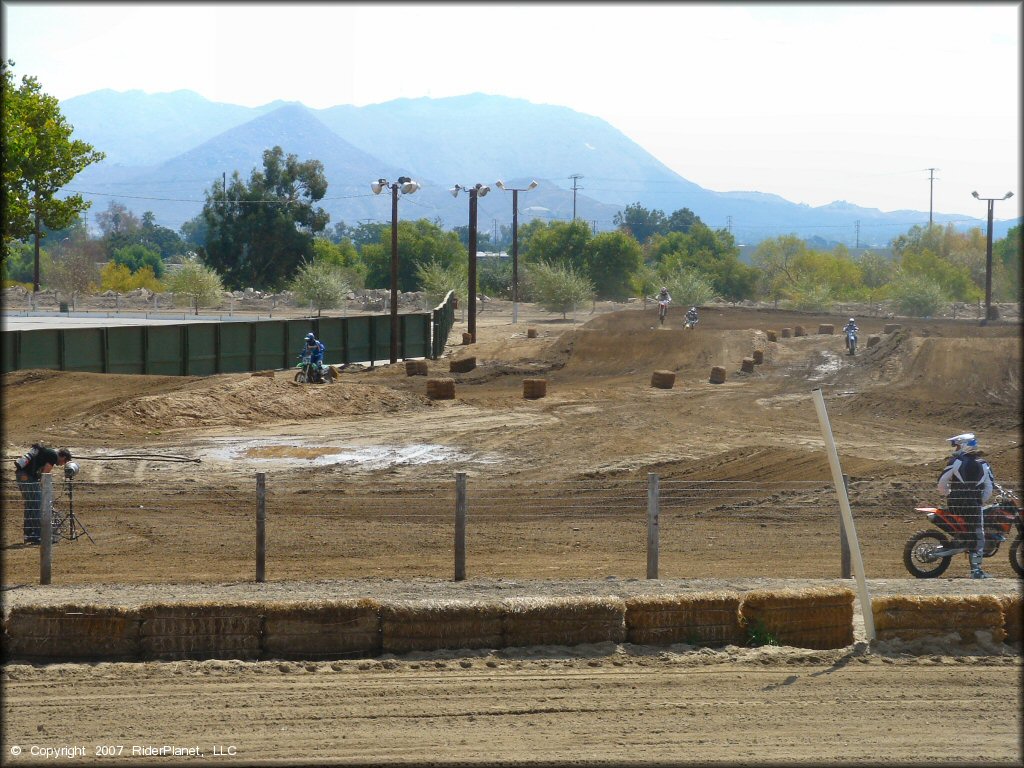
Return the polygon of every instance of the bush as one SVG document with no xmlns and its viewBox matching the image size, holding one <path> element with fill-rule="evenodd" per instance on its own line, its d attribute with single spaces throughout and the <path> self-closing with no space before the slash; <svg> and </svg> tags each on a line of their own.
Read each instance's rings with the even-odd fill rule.
<svg viewBox="0 0 1024 768">
<path fill-rule="evenodd" d="M 464 304 L 468 296 L 468 267 L 461 263 L 456 263 L 446 266 L 432 259 L 425 264 L 416 264 L 416 277 L 419 287 L 426 295 L 431 305 L 435 305 L 443 299 L 449 291 L 454 291 L 458 300 Z"/>
<path fill-rule="evenodd" d="M 319 314 L 324 309 L 337 308 L 351 288 L 344 275 L 341 267 L 327 261 L 315 261 L 302 264 L 291 284 L 291 289 L 298 298 L 313 305 Z"/>
<path fill-rule="evenodd" d="M 668 275 L 665 280 L 665 284 L 669 291 L 676 305 L 700 306 L 705 304 L 715 297 L 714 287 L 708 278 L 695 270 L 684 268 L 673 274 Z"/>
<path fill-rule="evenodd" d="M 899 309 L 901 314 L 918 317 L 928 317 L 933 316 L 938 308 L 949 300 L 938 283 L 931 279 L 917 275 L 902 275 L 892 285 L 891 296 Z"/>
<path fill-rule="evenodd" d="M 111 261 L 104 266 L 100 273 L 100 291 L 110 290 L 120 293 L 126 293 L 142 287 L 155 293 L 163 290 L 163 286 L 154 274 L 153 270 L 149 267 L 144 267 L 133 274 L 127 266 Z"/>
<path fill-rule="evenodd" d="M 169 291 L 188 297 L 195 308 L 195 313 L 198 314 L 198 307 L 212 305 L 218 301 L 224 290 L 220 276 L 213 270 L 201 264 L 197 261 L 188 261 L 180 269 L 170 274 L 165 282 Z"/>
<path fill-rule="evenodd" d="M 569 311 L 573 311 L 592 299 L 594 292 L 594 286 L 588 278 L 578 273 L 569 266 L 555 266 L 543 261 L 528 265 L 528 277 L 532 299 L 548 311 L 562 313 L 564 319 Z"/>
</svg>

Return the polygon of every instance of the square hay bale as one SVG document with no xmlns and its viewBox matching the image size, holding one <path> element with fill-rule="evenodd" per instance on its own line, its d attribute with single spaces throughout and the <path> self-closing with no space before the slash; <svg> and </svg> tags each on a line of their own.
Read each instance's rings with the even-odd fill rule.
<svg viewBox="0 0 1024 768">
<path fill-rule="evenodd" d="M 260 653 L 262 625 L 262 606 L 254 604 L 189 603 L 185 604 L 151 604 L 141 608 L 141 649 L 143 657 L 149 659 L 257 659 Z"/>
<path fill-rule="evenodd" d="M 502 632 L 504 608 L 499 602 L 487 602 L 467 600 L 416 600 L 405 602 L 386 602 L 381 605 L 380 616 L 381 620 L 382 648 L 383 652 L 400 653 L 449 649 L 502 648 Z"/>
<path fill-rule="evenodd" d="M 540 645 L 558 645 L 569 646 L 607 642 L 621 643 L 625 638 L 625 602 L 622 598 L 585 596 L 581 597 L 536 598 L 508 598 L 503 601 L 505 608 L 503 630 L 504 646 L 509 647 Z"/>
<path fill-rule="evenodd" d="M 74 605 L 36 606 L 27 605 L 12 608 L 4 623 L 5 642 L 4 649 L 6 658 L 61 661 L 94 659 L 99 660 L 137 660 L 140 654 L 140 632 L 141 618 L 138 611 L 109 606 Z"/>
<path fill-rule="evenodd" d="M 678 643 L 693 645 L 743 645 L 745 637 L 740 622 L 740 597 L 738 593 L 722 592 L 669 595 L 645 595 L 626 598 L 626 638 L 628 642 L 644 645 L 670 645 Z"/>
<path fill-rule="evenodd" d="M 781 645 L 817 649 L 841 648 L 853 644 L 853 611 L 854 591 L 841 587 L 825 587 L 810 589 L 789 589 L 753 591 L 744 595 L 740 607 L 741 623 L 748 634 L 757 631 L 767 632 Z"/>
<path fill-rule="evenodd" d="M 889 596 L 872 599 L 872 612 L 875 625 L 877 641 L 897 639 L 902 640 L 915 640 L 923 638 L 939 638 L 958 633 L 962 644 L 974 644 L 986 638 L 979 638 L 978 632 L 988 633 L 994 643 L 1004 642 L 1005 634 L 1003 608 L 998 597 L 985 595 L 969 595 L 965 596 Z"/>
<path fill-rule="evenodd" d="M 1004 643 L 1018 645 L 1022 643 L 1022 625 L 1024 625 L 1024 600 L 1020 594 L 1001 596 L 999 600 L 1004 614 L 1004 624 L 1005 638 Z"/>
<path fill-rule="evenodd" d="M 266 657 L 292 659 L 344 658 L 378 655 L 381 651 L 380 602 L 367 598 L 346 600 L 314 601 L 295 603 L 270 603 L 263 606 L 262 656 Z"/>
</svg>

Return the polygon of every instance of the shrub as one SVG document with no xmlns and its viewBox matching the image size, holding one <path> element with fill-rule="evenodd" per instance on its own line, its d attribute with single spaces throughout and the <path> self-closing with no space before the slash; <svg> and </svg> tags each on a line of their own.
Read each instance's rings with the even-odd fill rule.
<svg viewBox="0 0 1024 768">
<path fill-rule="evenodd" d="M 532 299 L 549 311 L 562 313 L 564 319 L 569 311 L 573 311 L 591 299 L 594 294 L 594 286 L 588 278 L 579 274 L 571 266 L 558 266 L 543 262 L 529 264 L 528 275 Z"/>
<path fill-rule="evenodd" d="M 927 317 L 934 315 L 937 309 L 948 300 L 939 284 L 934 280 L 918 275 L 908 275 L 904 274 L 893 283 L 891 295 L 901 313 L 908 316 Z"/>
<path fill-rule="evenodd" d="M 291 282 L 291 289 L 302 302 L 309 302 L 317 309 L 318 317 L 322 310 L 338 307 L 351 288 L 344 275 L 341 267 L 326 261 L 304 262 Z"/>
</svg>

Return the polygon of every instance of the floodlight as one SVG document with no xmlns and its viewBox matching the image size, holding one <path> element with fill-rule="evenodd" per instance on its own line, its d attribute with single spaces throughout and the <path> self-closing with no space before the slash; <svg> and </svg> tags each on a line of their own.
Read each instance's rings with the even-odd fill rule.
<svg viewBox="0 0 1024 768">
<path fill-rule="evenodd" d="M 538 182 L 536 180 L 532 180 L 534 181 L 531 181 L 528 187 L 529 191 L 537 187 L 538 186 Z"/>
<path fill-rule="evenodd" d="M 402 184 L 400 189 L 403 194 L 411 194 L 415 192 L 420 189 L 420 185 L 416 182 L 407 178 Z"/>
<path fill-rule="evenodd" d="M 380 180 L 371 183 L 371 189 L 374 194 L 380 194 L 383 188 L 387 186 L 387 182 L 386 179 L 378 179 Z"/>
<path fill-rule="evenodd" d="M 501 181 L 500 179 L 495 182 L 495 186 L 500 189 L 504 190 L 505 186 L 502 180 Z"/>
</svg>

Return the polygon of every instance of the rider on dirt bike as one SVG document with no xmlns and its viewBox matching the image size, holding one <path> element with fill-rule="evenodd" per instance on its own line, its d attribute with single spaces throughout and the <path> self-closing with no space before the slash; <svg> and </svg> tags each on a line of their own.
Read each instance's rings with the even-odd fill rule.
<svg viewBox="0 0 1024 768">
<path fill-rule="evenodd" d="M 965 433 L 949 438 L 953 451 L 938 481 L 938 490 L 948 497 L 948 508 L 965 519 L 970 527 L 976 543 L 973 551 L 969 551 L 972 579 L 992 578 L 981 567 L 985 545 L 983 504 L 991 497 L 994 485 L 994 478 L 990 467 L 987 462 L 977 456 L 978 442 L 973 433 Z"/>
<path fill-rule="evenodd" d="M 695 306 L 691 306 L 686 314 L 686 322 L 689 327 L 692 327 L 696 325 L 698 321 L 698 315 L 697 310 Z"/>
<path fill-rule="evenodd" d="M 849 352 L 849 339 L 848 334 L 852 331 L 855 335 L 859 330 L 855 320 L 852 316 L 843 328 L 842 330 L 846 341 L 847 349 Z"/>
<path fill-rule="evenodd" d="M 316 367 L 318 379 L 322 377 L 322 368 L 325 345 L 316 338 L 314 333 L 310 332 L 305 335 L 305 342 L 301 353 L 302 357 L 308 355 L 311 361 Z"/>
</svg>

